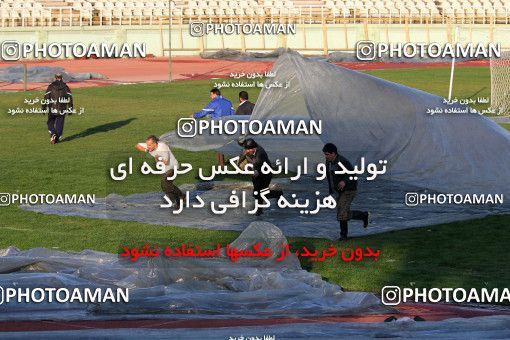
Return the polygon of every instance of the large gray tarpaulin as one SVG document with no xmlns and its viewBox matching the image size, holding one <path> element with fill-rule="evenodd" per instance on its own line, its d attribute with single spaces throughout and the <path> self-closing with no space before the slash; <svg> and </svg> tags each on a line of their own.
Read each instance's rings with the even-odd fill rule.
<svg viewBox="0 0 510 340">
<path fill-rule="evenodd" d="M 46 83 L 53 82 L 55 73 L 61 73 L 65 82 L 78 82 L 93 79 L 105 79 L 106 77 L 98 73 L 90 72 L 75 73 L 65 72 L 65 69 L 61 67 L 35 66 L 29 66 L 27 69 L 27 82 Z M 18 65 L 2 68 L 0 68 L 0 82 L 15 83 L 22 83 L 24 80 L 24 69 L 23 65 Z"/>
<path fill-rule="evenodd" d="M 0 321 L 33 321 L 44 320 L 48 322 L 83 320 L 161 320 L 162 325 L 173 320 L 236 319 L 261 319 L 337 315 L 359 315 L 397 313 L 392 308 L 384 306 L 374 294 L 362 292 L 345 292 L 339 286 L 323 281 L 320 276 L 302 269 L 297 258 L 292 253 L 280 263 L 273 258 L 244 258 L 233 264 L 224 254 L 219 258 L 143 258 L 134 263 L 113 254 L 87 250 L 77 253 L 40 248 L 23 251 L 11 247 L 0 250 L 0 288 L 73 288 L 129 288 L 129 304 L 68 302 L 20 303 L 12 302 L 0 304 Z M 105 338 L 137 338 L 147 336 L 157 339 L 177 338 L 190 339 L 202 338 L 223 339 L 233 336 L 247 336 L 276 335 L 276 339 L 315 338 L 325 337 L 426 338 L 433 336 L 451 339 L 482 338 L 508 338 L 510 334 L 510 315 L 499 315 L 466 319 L 457 318 L 440 321 L 417 322 L 403 316 L 394 322 L 357 323 L 310 320 L 314 322 L 269 325 L 208 328 L 152 329 L 106 329 L 43 331 L 29 332 L 31 338 L 64 338 L 68 339 L 96 337 Z M 262 249 L 268 246 L 277 257 L 282 244 L 287 242 L 280 229 L 266 222 L 251 223 L 230 246 L 244 250 L 260 240 Z M 0 333 L 0 337 L 12 339 L 27 338 L 27 332 Z"/>
<path fill-rule="evenodd" d="M 371 228 L 351 228 L 351 236 L 357 236 L 486 216 L 510 211 L 508 200 L 503 204 L 428 204 L 411 207 L 405 205 L 406 193 L 420 193 L 479 194 L 491 192 L 508 196 L 510 192 L 508 173 L 510 166 L 510 134 L 489 119 L 476 115 L 427 115 L 426 109 L 431 106 L 445 107 L 442 98 L 417 90 L 322 62 L 313 61 L 290 52 L 280 57 L 273 70 L 275 77 L 267 80 L 268 84 L 275 81 L 291 84 L 288 89 L 278 88 L 263 89 L 257 102 L 251 119 L 264 121 L 322 120 L 323 134 L 307 136 L 266 135 L 254 137 L 268 152 L 273 163 L 277 158 L 290 157 L 291 170 L 307 156 L 310 169 L 314 169 L 315 163 L 323 161 L 322 147 L 325 142 L 334 142 L 353 164 L 359 164 L 360 157 L 365 156 L 370 163 L 386 158 L 389 162 L 388 171 L 370 183 L 362 175 L 353 209 L 372 211 Z M 302 215 L 298 211 L 286 209 L 269 209 L 261 218 L 250 215 L 242 209 L 233 210 L 222 216 L 213 215 L 208 209 L 190 209 L 177 216 L 158 206 L 162 203 L 161 193 L 141 193 L 123 197 L 112 192 L 108 197 L 99 199 L 94 206 L 47 205 L 25 206 L 21 208 L 42 213 L 133 221 L 152 224 L 231 230 L 242 230 L 249 222 L 262 219 L 277 224 L 287 236 L 337 238 L 339 229 L 334 210 L 325 210 L 316 215 Z M 215 149 L 236 157 L 241 150 L 237 142 L 238 135 L 218 135 L 204 134 L 189 138 L 181 138 L 173 131 L 160 137 L 172 147 L 194 151 Z M 192 197 L 197 194 L 207 201 L 226 202 L 232 190 L 246 190 L 251 197 L 251 182 L 206 182 L 181 186 L 181 190 L 190 191 Z M 327 184 L 308 176 L 293 182 L 281 180 L 280 184 L 287 198 L 294 194 L 303 199 L 315 200 L 315 190 L 327 195 Z M 250 116 L 231 116 L 222 119 L 250 119 Z"/>
<path fill-rule="evenodd" d="M 432 58 L 418 55 L 413 57 L 403 57 L 389 56 L 387 52 L 380 56 L 376 56 L 372 59 L 364 60 L 359 60 L 355 52 L 343 51 L 336 51 L 330 53 L 326 56 L 318 55 L 308 57 L 314 60 L 320 60 L 332 63 L 350 62 L 351 63 L 362 63 L 385 62 L 398 64 L 399 63 L 408 63 L 412 64 L 421 63 L 440 63 L 451 62 L 451 57 L 447 56 L 441 56 Z M 269 52 L 244 52 L 237 50 L 227 49 L 211 52 L 204 52 L 200 53 L 200 57 L 204 59 L 242 60 L 243 61 L 276 61 L 278 57 L 288 52 L 299 53 L 287 48 L 278 48 Z M 486 59 L 484 58 L 456 58 L 456 62 Z"/>
<path fill-rule="evenodd" d="M 287 244 L 286 238 L 276 226 L 266 222 L 256 222 L 249 225 L 230 246 L 239 249 L 249 249 L 259 241 L 262 249 L 271 248 L 272 257 L 251 257 L 239 258 L 237 262 L 231 262 L 222 247 L 222 257 L 201 258 L 197 257 L 167 257 L 141 258 L 135 263 L 118 255 L 88 250 L 77 253 L 38 248 L 22 251 L 12 247 L 0 251 L 0 287 L 39 288 L 129 288 L 129 303 L 82 303 L 78 302 L 60 303 L 46 301 L 40 304 L 11 302 L 0 304 L 0 320 L 45 320 L 102 319 L 130 317 L 149 318 L 149 315 L 164 314 L 187 319 L 196 318 L 243 318 L 335 315 L 348 314 L 389 312 L 390 308 L 383 306 L 375 294 L 360 292 L 345 292 L 337 285 L 326 282 L 319 275 L 302 269 L 297 257 L 292 253 L 280 261 L 275 261 L 280 255 L 282 244 Z"/>
<path fill-rule="evenodd" d="M 327 63 L 306 58 L 296 53 L 286 53 L 279 57 L 272 70 L 276 77 L 266 79 L 266 84 L 276 81 L 290 84 L 289 88 L 263 88 L 250 118 L 262 121 L 282 119 L 322 121 L 322 134 L 318 136 L 254 136 L 273 158 L 288 156 L 298 164 L 304 155 L 316 163 L 321 160 L 320 144 L 328 142 L 334 142 L 343 154 L 355 164 L 364 156 L 369 163 L 388 159 L 389 169 L 385 178 L 447 193 L 489 193 L 510 194 L 510 183 L 508 177 L 510 166 L 510 134 L 492 120 L 477 114 L 428 114 L 427 109 L 439 108 L 443 110 L 455 108 L 460 110 L 466 108 L 458 104 L 446 104 L 441 97 L 366 74 Z M 173 133 L 168 133 L 161 137 L 175 147 L 193 150 L 211 148 L 217 149 L 219 144 L 224 144 L 222 151 L 236 155 L 240 149 L 232 146 L 237 136 L 230 136 L 230 143 L 225 143 L 225 136 L 202 136 L 198 138 L 179 138 Z"/>
<path fill-rule="evenodd" d="M 300 213 L 300 209 L 279 209 L 274 199 L 261 217 L 248 214 L 248 210 L 253 210 L 254 204 L 251 194 L 253 185 L 249 181 L 239 182 L 218 181 L 181 185 L 180 190 L 190 192 L 191 204 L 195 203 L 194 196 L 199 195 L 207 206 L 197 209 L 186 208 L 180 214 L 173 214 L 171 209 L 164 209 L 159 206 L 164 203 L 163 193 L 140 193 L 124 196 L 113 193 L 104 198 L 98 198 L 93 205 L 82 204 L 78 205 L 54 204 L 24 205 L 20 208 L 40 213 L 124 221 L 135 221 L 143 223 L 167 226 L 176 226 L 214 230 L 231 230 L 242 231 L 250 222 L 262 220 L 276 224 L 287 237 L 295 236 L 339 239 L 339 226 L 334 209 L 323 209 L 318 213 L 313 215 Z M 459 205 L 451 204 L 443 205 L 425 204 L 413 207 L 406 206 L 404 202 L 406 193 L 413 192 L 422 193 L 419 188 L 392 181 L 377 180 L 372 183 L 361 182 L 352 209 L 371 211 L 371 221 L 368 228 L 361 228 L 361 221 L 352 221 L 349 236 L 360 236 L 432 225 L 483 217 L 489 214 L 509 213 L 510 205 Z M 321 198 L 327 195 L 327 183 L 317 181 L 309 176 L 294 182 L 284 178 L 273 179 L 272 185 L 283 190 L 285 197 L 292 201 L 291 197 L 294 193 L 298 198 L 311 200 L 310 208 L 314 207 L 317 199 L 316 191 L 322 192 Z M 227 204 L 234 189 L 239 197 L 242 191 L 246 192 L 248 197 L 247 207 L 230 209 L 221 215 L 214 214 L 209 207 L 212 202 L 216 204 Z"/>
</svg>

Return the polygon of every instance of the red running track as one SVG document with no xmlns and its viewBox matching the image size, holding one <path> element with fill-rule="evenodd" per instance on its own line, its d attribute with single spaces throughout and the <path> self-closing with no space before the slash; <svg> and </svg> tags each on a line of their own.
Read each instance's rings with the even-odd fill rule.
<svg viewBox="0 0 510 340">
<path fill-rule="evenodd" d="M 81 82 L 71 82 L 71 88 L 77 88 L 132 83 L 161 82 L 167 81 L 169 77 L 169 67 L 167 58 L 147 58 L 140 59 L 82 59 L 64 60 L 36 61 L 26 62 L 27 66 L 45 66 L 62 67 L 68 72 L 74 73 L 83 72 L 92 72 L 104 75 L 108 79 L 93 79 Z M 248 61 L 205 59 L 198 57 L 176 57 L 172 59 L 173 80 L 211 79 L 216 78 L 228 78 L 231 73 L 249 73 L 269 71 L 273 66 L 273 61 Z M 363 62 L 335 63 L 351 69 L 362 70 L 407 68 L 428 68 L 449 66 L 449 63 L 394 63 L 374 62 L 364 63 Z M 0 83 L 0 91 L 23 91 L 23 84 Z M 456 66 L 476 66 L 485 67 L 489 65 L 488 61 L 470 61 L 456 63 Z M 45 90 L 48 83 L 30 83 L 27 90 Z M 0 69 L 7 67 L 22 64 L 19 62 L 0 62 Z"/>
<path fill-rule="evenodd" d="M 380 314 L 314 317 L 308 317 L 261 319 L 230 319 L 222 320 L 214 319 L 186 320 L 168 319 L 112 320 L 92 321 L 0 321 L 0 332 L 58 331 L 67 330 L 119 329 L 126 328 L 166 329 L 183 328 L 213 328 L 247 326 L 264 326 L 290 324 L 325 322 L 354 322 L 358 323 L 381 322 L 392 315 L 398 318 L 420 316 L 427 321 L 439 321 L 454 318 L 467 318 L 498 315 L 510 315 L 510 310 L 504 310 L 492 308 L 465 307 L 447 304 L 403 304 L 398 306 L 398 312 L 390 314 Z"/>
</svg>

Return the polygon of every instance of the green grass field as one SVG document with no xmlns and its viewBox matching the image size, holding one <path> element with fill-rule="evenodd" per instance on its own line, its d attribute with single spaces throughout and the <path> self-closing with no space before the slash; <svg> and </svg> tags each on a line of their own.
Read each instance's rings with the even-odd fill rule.
<svg viewBox="0 0 510 340">
<path fill-rule="evenodd" d="M 22 106 L 24 98 L 42 97 L 42 92 L 20 93 L 0 93 L 0 121 L 1 131 L 0 166 L 0 192 L 15 193 L 95 193 L 99 198 L 113 192 L 122 194 L 159 191 L 159 177 L 134 175 L 121 183 L 113 182 L 108 175 L 109 167 L 130 157 L 144 157 L 135 152 L 134 145 L 150 134 L 159 135 L 175 128 L 178 118 L 188 116 L 207 103 L 212 81 L 200 81 L 118 86 L 74 90 L 75 106 L 86 108 L 84 115 L 67 117 L 65 132 L 66 142 L 55 146 L 49 144 L 45 125 L 46 117 L 41 115 L 21 116 L 8 116 L 8 108 Z M 383 253 L 379 261 L 347 264 L 328 261 L 323 263 L 303 263 L 304 267 L 348 289 L 378 292 L 383 285 L 430 287 L 506 287 L 510 279 L 510 259 L 507 252 L 510 216 L 491 216 L 483 219 L 371 236 L 349 241 L 346 246 L 362 245 L 380 248 Z M 125 240 L 167 240 L 171 242 L 189 242 L 203 245 L 229 242 L 237 237 L 238 232 L 212 231 L 174 227 L 163 227 L 139 223 L 44 215 L 21 210 L 16 206 L 0 207 L 0 249 L 12 245 L 22 248 L 45 247 L 79 251 L 87 248 L 115 253 Z M 374 75 L 444 96 L 447 94 L 449 68 L 370 71 Z M 457 69 L 454 95 L 460 98 L 488 97 L 490 93 L 488 68 L 461 67 Z M 209 166 L 215 162 L 214 152 L 201 152 L 193 153 L 174 149 L 177 159 L 194 164 L 194 168 Z M 318 249 L 329 246 L 330 241 L 317 239 L 309 240 L 294 238 L 292 242 L 311 244 Z M 177 184 L 197 181 L 194 174 L 177 179 Z M 231 99 L 236 97 L 238 89 L 224 89 L 224 95 Z M 250 90 L 250 94 L 254 100 L 259 93 Z"/>
</svg>

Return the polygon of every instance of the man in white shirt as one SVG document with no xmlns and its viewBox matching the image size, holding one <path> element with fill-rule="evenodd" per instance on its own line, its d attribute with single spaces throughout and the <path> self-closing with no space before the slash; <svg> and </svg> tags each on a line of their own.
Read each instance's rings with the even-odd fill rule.
<svg viewBox="0 0 510 340">
<path fill-rule="evenodd" d="M 175 157 L 168 146 L 168 145 L 162 142 L 154 135 L 147 136 L 146 143 L 138 143 L 135 147 L 138 151 L 147 152 L 155 158 L 156 162 L 161 161 L 165 166 L 165 172 L 161 178 L 161 188 L 166 195 L 173 203 L 177 210 L 180 206 L 180 198 L 184 199 L 185 195 L 180 190 L 173 182 L 167 178 L 173 176 L 174 172 L 174 168 L 177 169 L 179 164 Z"/>
</svg>

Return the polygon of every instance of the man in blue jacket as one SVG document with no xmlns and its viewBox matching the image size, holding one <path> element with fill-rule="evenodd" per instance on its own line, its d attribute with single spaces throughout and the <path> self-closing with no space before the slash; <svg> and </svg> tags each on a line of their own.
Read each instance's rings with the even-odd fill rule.
<svg viewBox="0 0 510 340">
<path fill-rule="evenodd" d="M 234 115 L 235 113 L 234 109 L 232 105 L 231 101 L 222 97 L 219 89 L 214 88 L 210 90 L 210 95 L 211 101 L 207 105 L 207 106 L 200 111 L 193 114 L 192 118 L 198 119 L 203 117 L 208 116 L 213 119 L 218 118 L 224 116 Z M 224 166 L 224 155 L 218 152 L 216 155 L 219 166 Z"/>
<path fill-rule="evenodd" d="M 233 107 L 231 101 L 222 97 L 219 89 L 213 88 L 210 92 L 210 96 L 211 100 L 204 109 L 200 111 L 193 114 L 193 118 L 198 119 L 208 115 L 212 118 L 217 118 L 221 117 L 236 114 Z"/>
</svg>

